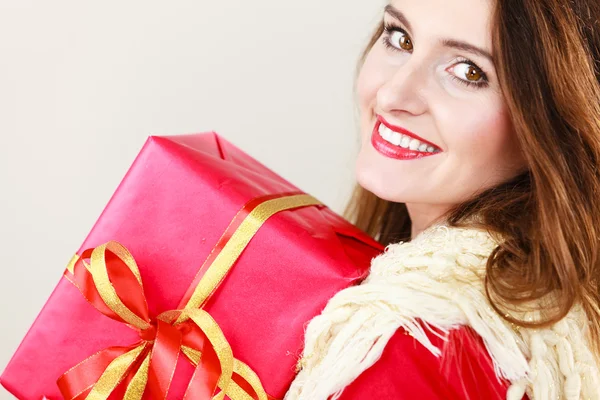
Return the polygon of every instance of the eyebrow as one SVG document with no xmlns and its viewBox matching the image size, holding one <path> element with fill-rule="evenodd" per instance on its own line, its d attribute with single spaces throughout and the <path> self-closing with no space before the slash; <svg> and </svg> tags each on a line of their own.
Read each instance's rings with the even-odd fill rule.
<svg viewBox="0 0 600 400">
<path fill-rule="evenodd" d="M 478 47 L 463 41 L 455 40 L 456 39 L 445 38 L 440 41 L 443 46 L 457 49 L 473 53 L 486 58 L 494 65 L 494 59 L 490 53 Z M 406 26 L 411 32 L 412 30 L 411 24 L 402 12 L 394 7 L 390 3 L 385 7 L 384 11 L 392 16 Z"/>
</svg>

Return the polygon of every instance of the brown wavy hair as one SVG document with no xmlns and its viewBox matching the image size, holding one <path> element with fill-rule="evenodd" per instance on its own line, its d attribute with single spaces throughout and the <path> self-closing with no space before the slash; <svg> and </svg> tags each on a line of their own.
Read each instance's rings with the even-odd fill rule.
<svg viewBox="0 0 600 400">
<path fill-rule="evenodd" d="M 497 73 L 517 137 L 528 164 L 526 172 L 487 190 L 454 207 L 441 217 L 450 226 L 474 227 L 501 234 L 506 240 L 494 250 L 487 262 L 486 287 L 487 295 L 497 312 L 514 325 L 526 327 L 546 327 L 563 318 L 575 303 L 581 303 L 587 313 L 594 350 L 600 356 L 600 263 L 598 247 L 600 238 L 600 49 L 600 2 L 593 0 L 497 0 L 494 11 L 492 39 Z M 384 245 L 397 241 L 410 241 L 411 221 L 405 204 L 383 200 L 357 184 L 344 213 L 345 217 Z M 551 293 L 558 293 L 552 306 L 544 309 L 541 320 L 527 321 L 511 316 L 507 311 L 514 306 L 541 299 Z M 359 61 L 358 73 L 371 49 L 384 32 L 382 21 L 373 34 Z"/>
</svg>

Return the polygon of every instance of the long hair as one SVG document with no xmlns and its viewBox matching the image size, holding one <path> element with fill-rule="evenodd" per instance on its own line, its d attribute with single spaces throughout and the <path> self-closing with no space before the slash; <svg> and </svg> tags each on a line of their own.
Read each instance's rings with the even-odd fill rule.
<svg viewBox="0 0 600 400">
<path fill-rule="evenodd" d="M 492 36 L 498 77 L 520 145 L 528 165 L 527 172 L 486 190 L 449 210 L 442 218 L 451 226 L 471 226 L 499 234 L 505 239 L 492 253 L 487 262 L 486 292 L 495 310 L 507 320 L 522 327 L 545 327 L 562 319 L 577 301 L 582 304 L 590 321 L 590 333 L 596 355 L 600 355 L 600 294 L 599 289 L 600 267 L 599 248 L 600 242 L 600 48 L 600 2 L 593 0 L 497 0 L 494 11 Z M 344 212 L 345 217 L 383 244 L 410 240 L 411 222 L 405 204 L 383 200 L 357 184 Z M 512 317 L 508 310 L 526 302 L 539 300 L 552 293 L 557 295 L 551 307 L 545 308 L 541 319 L 532 321 Z M 383 34 L 383 23 L 379 23 L 359 61 L 358 73 L 371 49 Z"/>
</svg>

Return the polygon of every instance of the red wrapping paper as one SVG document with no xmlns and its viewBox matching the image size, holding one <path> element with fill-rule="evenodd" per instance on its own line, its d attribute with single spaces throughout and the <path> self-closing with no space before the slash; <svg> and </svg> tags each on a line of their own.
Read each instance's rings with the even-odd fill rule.
<svg viewBox="0 0 600 400">
<path fill-rule="evenodd" d="M 134 256 L 142 277 L 150 315 L 156 316 L 164 311 L 176 309 L 199 269 L 237 212 L 252 198 L 300 190 L 215 133 L 190 135 L 150 137 L 77 253 L 113 240 L 124 244 Z M 317 315 L 336 292 L 356 283 L 366 276 L 371 260 L 383 247 L 323 205 L 276 213 L 261 227 L 204 308 L 219 324 L 237 359 L 249 365 L 259 377 L 266 392 L 276 398 L 282 398 L 294 377 L 296 363 L 302 349 L 304 326 L 313 316 Z M 61 399 L 56 380 L 69 369 L 93 354 L 111 346 L 127 346 L 139 340 L 138 332 L 98 312 L 67 279 L 62 278 L 14 355 L 0 379 L 3 386 L 20 399 Z M 168 398 L 181 399 L 194 368 L 184 357 L 180 357 Z M 120 398 L 123 388 L 110 398 Z"/>
</svg>

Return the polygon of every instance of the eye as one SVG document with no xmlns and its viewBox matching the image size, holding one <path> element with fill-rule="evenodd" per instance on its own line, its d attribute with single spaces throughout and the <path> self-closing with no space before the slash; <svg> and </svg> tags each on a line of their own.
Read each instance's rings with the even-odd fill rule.
<svg viewBox="0 0 600 400">
<path fill-rule="evenodd" d="M 468 86 L 485 87 L 489 86 L 489 81 L 486 74 L 478 67 L 469 60 L 461 58 L 451 69 L 455 70 L 456 75 L 451 74 L 452 79 L 456 80 L 460 83 L 462 83 Z M 466 79 L 459 78 L 455 75 L 464 76 Z"/>
<path fill-rule="evenodd" d="M 384 29 L 383 42 L 386 47 L 397 50 L 409 51 L 412 50 L 412 41 L 404 30 L 397 26 L 389 24 L 385 24 Z"/>
<path fill-rule="evenodd" d="M 455 63 L 451 68 L 457 70 L 456 74 L 450 74 L 450 77 L 458 82 L 467 86 L 481 88 L 489 86 L 489 81 L 484 71 L 470 60 L 461 57 L 456 65 Z M 398 26 L 390 23 L 384 23 L 384 31 L 382 37 L 383 45 L 392 51 L 410 51 L 414 48 L 412 41 L 406 32 Z M 465 79 L 457 77 L 456 75 L 465 77 Z"/>
</svg>

